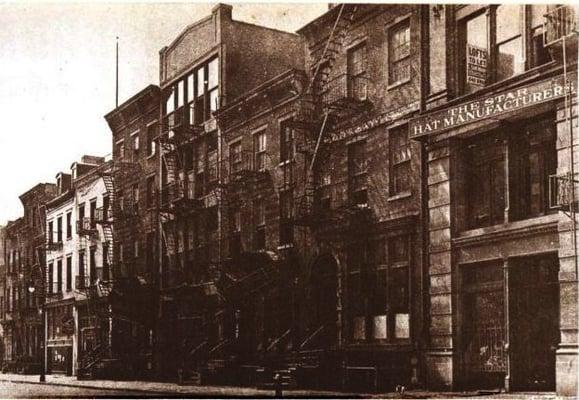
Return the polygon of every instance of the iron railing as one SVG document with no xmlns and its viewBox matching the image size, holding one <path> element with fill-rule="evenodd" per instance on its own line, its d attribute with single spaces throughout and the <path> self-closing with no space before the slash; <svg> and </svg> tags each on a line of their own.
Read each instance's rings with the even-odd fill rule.
<svg viewBox="0 0 579 400">
<path fill-rule="evenodd" d="M 87 235 L 91 235 L 96 233 L 96 222 L 95 220 L 88 217 L 84 217 L 76 222 L 76 226 L 77 234 L 82 236 Z"/>
<path fill-rule="evenodd" d="M 561 5 L 545 14 L 544 27 L 544 46 L 550 46 L 560 41 L 565 37 L 572 35 L 576 30 L 576 19 L 574 6 L 569 5 Z"/>
<path fill-rule="evenodd" d="M 323 106 L 328 107 L 336 106 L 337 104 L 349 101 L 352 102 L 362 102 L 367 100 L 368 84 L 368 78 L 363 75 L 359 75 L 355 76 L 347 73 L 336 76 L 325 85 L 324 91 L 321 94 L 321 99 Z"/>
</svg>

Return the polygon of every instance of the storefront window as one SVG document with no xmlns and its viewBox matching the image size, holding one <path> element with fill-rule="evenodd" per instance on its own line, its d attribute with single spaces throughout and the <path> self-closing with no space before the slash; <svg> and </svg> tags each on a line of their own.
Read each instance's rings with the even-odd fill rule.
<svg viewBox="0 0 579 400">
<path fill-rule="evenodd" d="M 348 303 L 350 319 L 350 337 L 353 342 L 372 341 L 398 341 L 410 338 L 409 289 L 409 238 L 407 234 L 373 241 L 367 244 L 361 243 L 353 244 L 348 251 Z"/>
</svg>

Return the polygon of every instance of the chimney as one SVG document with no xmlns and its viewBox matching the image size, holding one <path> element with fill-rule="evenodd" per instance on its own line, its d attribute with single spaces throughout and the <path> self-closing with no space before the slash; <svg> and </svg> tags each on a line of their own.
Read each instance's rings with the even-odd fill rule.
<svg viewBox="0 0 579 400">
<path fill-rule="evenodd" d="M 220 17 L 221 20 L 227 20 L 231 21 L 232 19 L 232 6 L 227 4 L 220 3 L 215 6 L 214 6 L 211 13 L 217 17 Z"/>
<path fill-rule="evenodd" d="M 87 155 L 83 155 L 81 158 L 81 163 L 83 164 L 96 165 L 100 165 L 104 163 L 106 158 L 102 157 Z"/>
</svg>

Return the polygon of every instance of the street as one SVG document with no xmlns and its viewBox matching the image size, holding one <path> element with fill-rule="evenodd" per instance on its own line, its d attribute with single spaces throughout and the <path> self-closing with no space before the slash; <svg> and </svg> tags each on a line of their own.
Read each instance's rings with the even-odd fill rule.
<svg viewBox="0 0 579 400">
<path fill-rule="evenodd" d="M 53 385 L 29 383 L 0 382 L 0 398 L 93 398 L 108 398 L 131 397 L 155 397 L 154 393 L 145 393 L 138 391 L 133 391 L 109 389 L 100 389 L 73 387 L 60 385 L 59 386 Z"/>
</svg>

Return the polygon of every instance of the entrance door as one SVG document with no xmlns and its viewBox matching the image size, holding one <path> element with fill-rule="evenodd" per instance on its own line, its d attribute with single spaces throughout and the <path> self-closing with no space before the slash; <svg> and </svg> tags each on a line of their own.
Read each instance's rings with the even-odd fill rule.
<svg viewBox="0 0 579 400">
<path fill-rule="evenodd" d="M 331 347 L 336 343 L 337 335 L 337 265 L 336 260 L 331 256 L 327 255 L 322 257 L 313 265 L 312 276 L 312 282 L 311 293 L 312 297 L 310 334 L 321 333 L 319 343 L 324 347 Z"/>
<path fill-rule="evenodd" d="M 511 386 L 513 390 L 538 390 L 555 391 L 555 351 L 559 341 L 559 296 L 558 273 L 558 258 L 554 256 L 531 257 L 517 260 L 509 271 L 510 297 L 511 367 L 512 382 Z"/>
<path fill-rule="evenodd" d="M 503 387 L 507 368 L 505 348 L 503 272 L 502 261 L 465 266 L 462 270 L 462 352 L 464 372 L 464 387 L 478 389 L 494 389 Z"/>
</svg>

